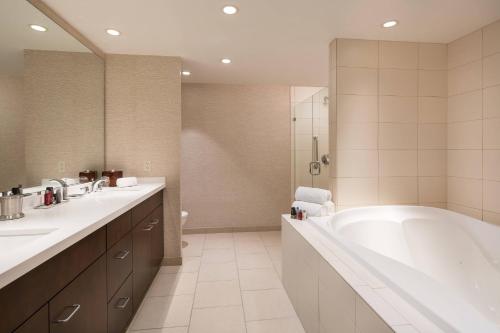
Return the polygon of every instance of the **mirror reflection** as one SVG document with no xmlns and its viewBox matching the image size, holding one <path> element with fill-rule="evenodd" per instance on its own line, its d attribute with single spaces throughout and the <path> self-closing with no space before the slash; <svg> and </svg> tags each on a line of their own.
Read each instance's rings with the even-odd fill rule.
<svg viewBox="0 0 500 333">
<path fill-rule="evenodd" d="M 25 187 L 41 185 L 42 179 L 53 178 L 78 178 L 79 172 L 86 170 L 102 170 L 104 162 L 104 61 L 26 1 L 12 0 L 1 0 L 0 5 L 0 191 L 6 191 L 21 184 Z"/>
</svg>

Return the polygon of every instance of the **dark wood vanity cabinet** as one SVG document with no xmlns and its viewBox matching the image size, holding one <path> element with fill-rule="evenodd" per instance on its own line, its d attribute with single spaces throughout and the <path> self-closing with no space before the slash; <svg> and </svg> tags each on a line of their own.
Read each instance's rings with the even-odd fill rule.
<svg viewBox="0 0 500 333">
<path fill-rule="evenodd" d="M 103 255 L 67 286 L 54 297 L 49 303 L 50 333 L 83 333 L 87 332 L 104 333 L 107 331 L 107 308 L 106 285 L 106 257 Z"/>
<path fill-rule="evenodd" d="M 109 223 L 0 290 L 0 333 L 68 333 L 124 333 L 158 270 L 163 259 L 163 192 L 159 192 Z"/>
</svg>

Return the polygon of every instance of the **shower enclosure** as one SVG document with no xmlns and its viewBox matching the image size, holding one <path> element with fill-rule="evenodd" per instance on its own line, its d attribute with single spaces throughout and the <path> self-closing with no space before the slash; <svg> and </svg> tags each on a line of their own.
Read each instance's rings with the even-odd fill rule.
<svg viewBox="0 0 500 333">
<path fill-rule="evenodd" d="M 292 87 L 291 93 L 292 138 L 292 194 L 298 186 L 305 186 L 329 189 L 329 121 L 328 88 L 310 87 Z"/>
</svg>

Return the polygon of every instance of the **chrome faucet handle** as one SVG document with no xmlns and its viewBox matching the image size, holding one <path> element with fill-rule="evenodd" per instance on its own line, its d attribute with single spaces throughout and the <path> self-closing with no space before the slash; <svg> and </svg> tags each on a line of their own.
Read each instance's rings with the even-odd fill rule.
<svg viewBox="0 0 500 333">
<path fill-rule="evenodd" d="M 109 184 L 109 177 L 104 176 L 97 180 L 92 183 L 92 192 L 101 191 L 104 184 Z"/>
<path fill-rule="evenodd" d="M 68 200 L 68 185 L 64 180 L 60 179 L 49 179 L 49 181 L 54 182 L 56 182 L 60 184 L 62 189 L 63 195 L 63 200 Z"/>
</svg>

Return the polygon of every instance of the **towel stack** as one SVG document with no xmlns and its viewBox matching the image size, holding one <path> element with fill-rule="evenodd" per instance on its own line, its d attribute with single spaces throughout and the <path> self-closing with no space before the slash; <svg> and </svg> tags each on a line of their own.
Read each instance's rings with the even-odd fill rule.
<svg viewBox="0 0 500 333">
<path fill-rule="evenodd" d="M 332 195 L 330 191 L 318 188 L 304 187 L 298 187 L 295 193 L 295 200 L 292 205 L 292 206 L 306 211 L 309 217 L 326 216 L 334 212 L 335 206 L 332 200 Z"/>
</svg>

